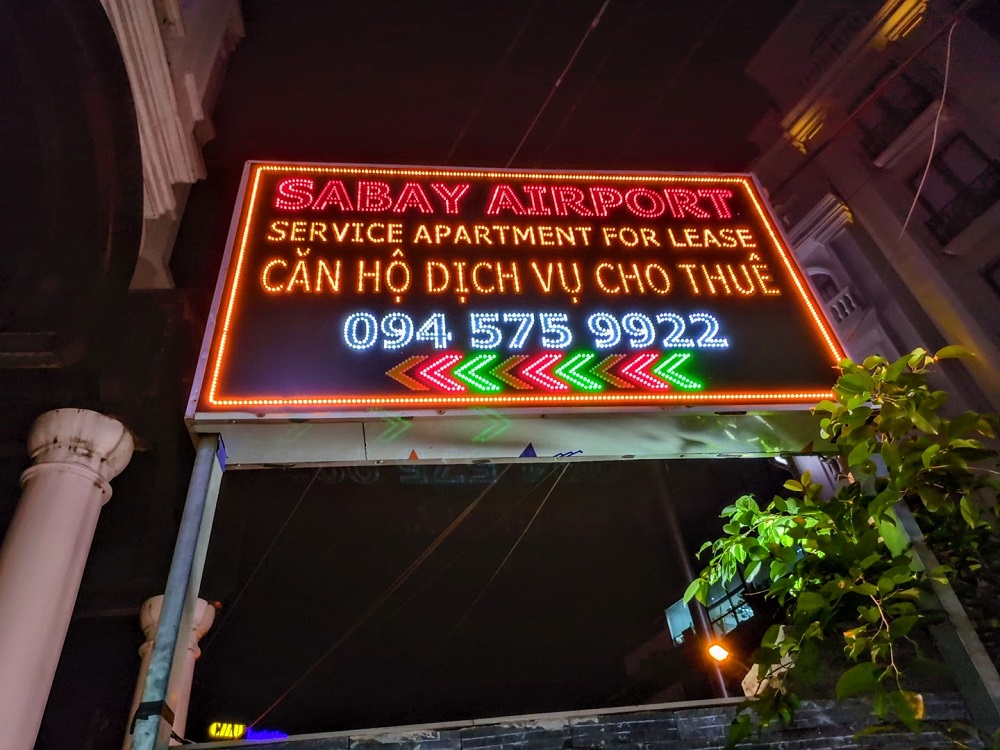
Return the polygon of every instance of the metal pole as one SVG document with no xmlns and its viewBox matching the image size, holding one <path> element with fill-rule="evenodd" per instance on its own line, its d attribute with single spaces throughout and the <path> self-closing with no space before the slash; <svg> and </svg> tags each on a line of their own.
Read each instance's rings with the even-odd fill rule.
<svg viewBox="0 0 1000 750">
<path fill-rule="evenodd" d="M 200 437 L 193 469 L 166 585 L 159 623 L 140 704 L 133 720 L 133 750 L 165 750 L 169 744 L 174 711 L 166 703 L 168 683 L 183 616 L 190 622 L 192 606 L 199 587 L 204 555 L 224 464 L 221 439 L 215 434 Z"/>
<path fill-rule="evenodd" d="M 659 461 L 655 469 L 657 489 L 671 542 L 683 572 L 686 583 L 693 581 L 696 575 L 681 532 L 676 512 L 666 479 L 666 467 Z M 688 605 L 691 612 L 697 635 L 704 641 L 706 648 L 712 637 L 711 625 L 704 607 L 699 602 L 692 600 Z M 710 666 L 710 681 L 716 697 L 725 698 L 730 697 L 720 667 L 714 661 Z"/>
</svg>

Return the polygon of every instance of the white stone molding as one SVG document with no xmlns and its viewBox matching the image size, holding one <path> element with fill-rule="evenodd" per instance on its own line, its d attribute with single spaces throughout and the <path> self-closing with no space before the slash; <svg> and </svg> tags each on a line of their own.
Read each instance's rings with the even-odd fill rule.
<svg viewBox="0 0 1000 750">
<path fill-rule="evenodd" d="M 937 100 L 932 103 L 905 128 L 873 161 L 875 166 L 881 168 L 893 168 L 914 149 L 928 142 L 932 136 L 939 106 L 941 100 Z M 947 125 L 950 121 L 948 109 L 943 107 L 941 115 L 941 124 Z M 939 143 L 945 140 L 939 137 Z"/>
<path fill-rule="evenodd" d="M 827 193 L 803 218 L 792 227 L 788 234 L 793 246 L 798 246 L 810 238 L 820 244 L 825 245 L 839 234 L 849 224 L 853 222 L 853 215 L 848 205 L 831 193 Z"/>
<path fill-rule="evenodd" d="M 179 182 L 192 183 L 206 175 L 200 151 L 194 139 L 189 123 L 185 123 L 182 119 L 160 30 L 158 17 L 151 0 L 101 0 L 120 44 L 134 97 L 142 152 L 145 217 L 157 217 L 174 211 L 176 204 L 172 186 Z"/>
</svg>

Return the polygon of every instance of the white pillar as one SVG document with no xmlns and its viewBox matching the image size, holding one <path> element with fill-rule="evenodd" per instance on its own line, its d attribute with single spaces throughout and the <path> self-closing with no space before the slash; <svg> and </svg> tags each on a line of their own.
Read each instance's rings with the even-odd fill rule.
<svg viewBox="0 0 1000 750">
<path fill-rule="evenodd" d="M 39 416 L 28 438 L 28 452 L 34 463 L 21 475 L 22 495 L 0 551 L 0 749 L 29 750 L 33 747 L 66 635 L 101 507 L 112 496 L 109 481 L 127 465 L 133 452 L 133 438 L 120 422 L 92 411 L 62 408 Z"/>
<path fill-rule="evenodd" d="M 205 600 L 199 598 L 196 602 L 195 610 L 185 649 L 173 663 L 167 690 L 167 704 L 174 712 L 173 732 L 184 738 L 195 664 L 201 653 L 198 642 L 207 633 L 214 621 L 216 610 Z M 139 649 L 141 664 L 130 713 L 130 723 L 141 700 L 164 597 L 160 595 L 146 600 L 140 611 L 140 622 L 147 641 Z M 133 736 L 128 732 L 123 745 L 124 750 L 130 750 L 133 743 Z M 180 744 L 175 740 L 171 740 L 171 744 Z"/>
</svg>

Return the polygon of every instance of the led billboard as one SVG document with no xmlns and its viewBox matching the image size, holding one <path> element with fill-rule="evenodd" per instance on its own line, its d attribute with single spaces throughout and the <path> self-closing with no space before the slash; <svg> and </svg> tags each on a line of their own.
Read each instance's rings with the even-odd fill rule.
<svg viewBox="0 0 1000 750">
<path fill-rule="evenodd" d="M 196 412 L 349 417 L 363 411 L 418 413 L 422 410 L 453 411 L 472 407 L 542 409 L 613 407 L 632 410 L 675 405 L 802 404 L 828 397 L 842 351 L 819 305 L 794 262 L 752 176 L 741 174 L 592 172 L 251 163 L 246 170 L 194 396 Z"/>
</svg>

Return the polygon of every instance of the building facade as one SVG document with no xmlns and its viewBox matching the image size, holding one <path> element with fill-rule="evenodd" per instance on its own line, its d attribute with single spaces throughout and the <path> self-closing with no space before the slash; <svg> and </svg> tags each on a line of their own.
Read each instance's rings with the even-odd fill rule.
<svg viewBox="0 0 1000 750">
<path fill-rule="evenodd" d="M 945 373 L 961 407 L 995 411 L 1000 405 L 1000 212 L 1000 45 L 974 3 L 915 0 L 799 2 L 749 63 L 748 74 L 767 91 L 775 106 L 750 133 L 761 154 L 749 167 L 759 176 L 784 222 L 799 261 L 825 303 L 850 356 L 858 359 L 874 353 L 893 358 L 922 345 L 932 351 L 946 344 L 962 344 L 976 355 Z"/>
<path fill-rule="evenodd" d="M 120 645 L 131 673 L 139 663 L 132 644 L 139 609 L 136 604 L 162 588 L 189 465 L 190 443 L 179 421 L 207 304 L 198 290 L 174 290 L 168 263 L 190 185 L 205 175 L 201 148 L 213 135 L 212 110 L 229 55 L 243 31 L 237 0 L 203 3 L 180 0 L 41 0 L 31 3 L 0 1 L 0 58 L 3 62 L 4 136 L 2 220 L 9 228 L 0 262 L 0 484 L 0 527 L 6 531 L 0 555 L 0 691 L 6 711 L 0 719 L 0 747 L 16 748 L 73 746 L 121 746 L 133 673 L 124 685 L 113 676 L 116 648 L 94 648 L 98 630 Z M 94 676 L 85 696 L 77 696 L 72 686 L 82 673 Z"/>
</svg>

